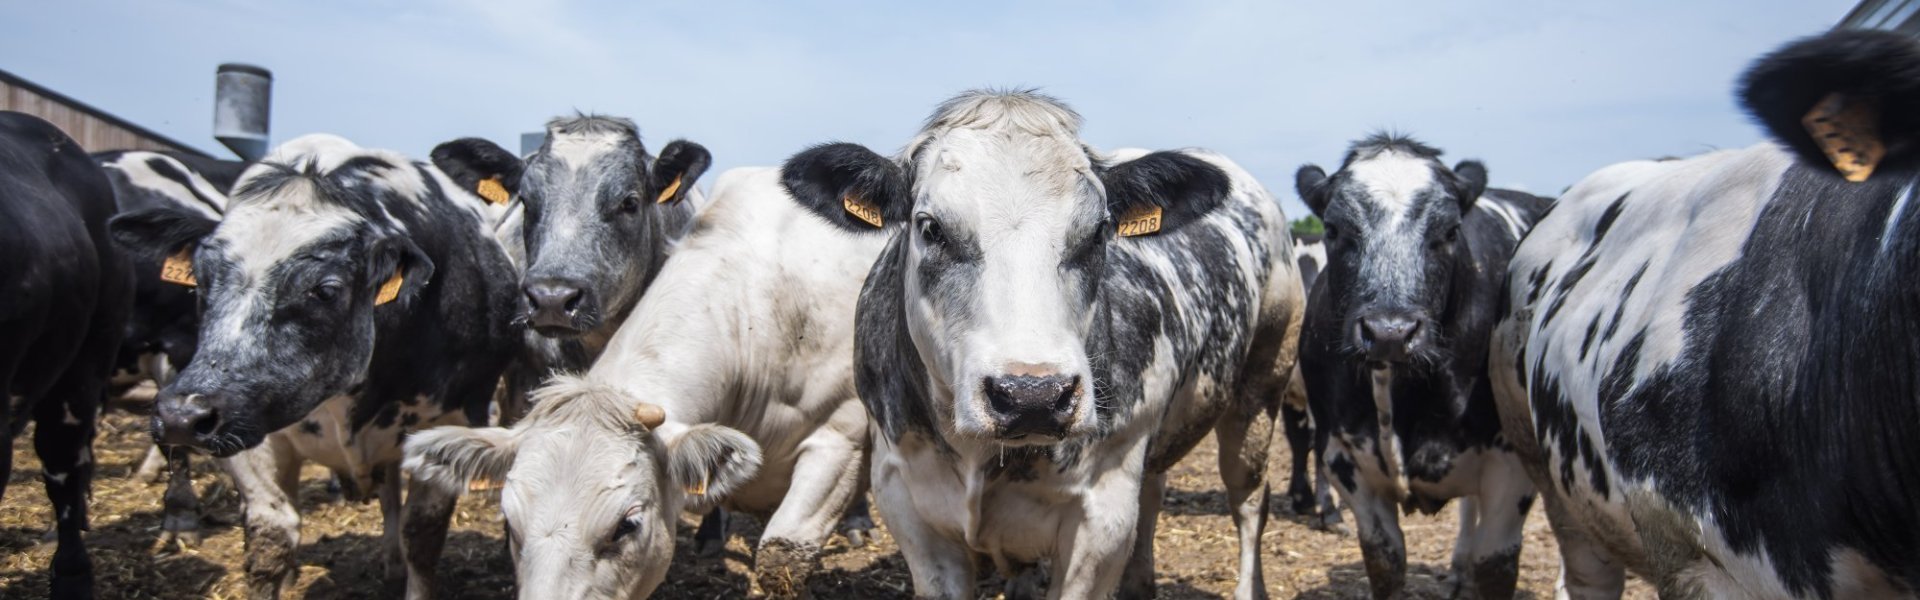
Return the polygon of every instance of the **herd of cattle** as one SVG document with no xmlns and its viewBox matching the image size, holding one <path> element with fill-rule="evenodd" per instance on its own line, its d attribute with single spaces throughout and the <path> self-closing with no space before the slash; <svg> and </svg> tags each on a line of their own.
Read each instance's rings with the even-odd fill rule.
<svg viewBox="0 0 1920 600">
<path fill-rule="evenodd" d="M 763 517 L 751 578 L 756 593 L 799 598 L 836 527 L 859 539 L 869 530 L 868 493 L 902 552 L 918 597 L 973 598 L 983 569 L 1003 575 L 1009 596 L 1153 597 L 1153 536 L 1168 469 L 1211 433 L 1240 547 L 1236 598 L 1265 598 L 1260 541 L 1269 509 L 1265 466 L 1277 420 L 1294 450 L 1290 503 L 1329 522 L 1341 519 L 1330 486 L 1350 510 L 1375 597 L 1401 593 L 1407 564 L 1398 514 L 1460 505 L 1452 578 L 1461 596 L 1513 597 L 1524 521 L 1539 497 L 1560 545 L 1565 597 L 1618 598 L 1629 570 L 1672 597 L 1913 597 L 1920 587 L 1920 459 L 1920 353 L 1920 218 L 1905 218 L 1920 177 L 1920 42 L 1894 34 L 1846 31 L 1796 42 L 1759 60 L 1741 81 L 1740 100 L 1773 141 L 1744 149 L 1604 167 L 1553 199 L 1487 187 L 1487 168 L 1399 135 L 1358 140 L 1335 171 L 1302 166 L 1296 192 L 1325 224 L 1324 239 L 1291 239 L 1278 203 L 1247 170 L 1208 150 L 1097 152 L 1079 138 L 1080 117 L 1059 101 L 1030 92 L 969 91 L 943 103 L 897 156 L 846 143 L 812 146 L 777 167 L 728 170 L 699 192 L 711 155 L 687 140 L 650 152 L 629 120 L 587 115 L 551 121 L 543 147 L 523 158 L 474 137 L 441 144 L 425 162 L 321 134 L 292 139 L 252 165 L 140 151 L 88 155 L 50 124 L 14 112 L 0 115 L 0 375 L 11 436 L 31 422 L 58 533 L 51 578 L 54 597 L 91 597 L 92 569 L 84 546 L 95 421 L 103 402 L 139 376 L 155 381 L 152 470 L 172 464 L 164 529 L 190 543 L 199 524 L 186 461 L 211 455 L 243 497 L 247 582 L 255 597 L 274 597 L 297 574 L 299 465 L 312 460 L 332 470 L 346 494 L 380 501 L 389 579 L 412 599 L 430 597 L 456 496 L 497 488 L 522 597 L 642 598 L 665 578 L 681 511 L 710 512 L 699 539 L 712 543 L 725 509 Z"/>
</svg>

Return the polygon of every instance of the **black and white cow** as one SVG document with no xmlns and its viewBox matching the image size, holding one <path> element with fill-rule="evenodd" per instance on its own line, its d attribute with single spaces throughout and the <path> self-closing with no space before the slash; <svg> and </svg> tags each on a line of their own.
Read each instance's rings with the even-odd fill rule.
<svg viewBox="0 0 1920 600">
<path fill-rule="evenodd" d="M 1533 499 L 1532 487 L 1518 460 L 1500 437 L 1499 420 L 1486 376 L 1486 344 L 1497 315 L 1498 290 L 1509 253 L 1530 224 L 1547 208 L 1549 201 L 1518 192 L 1486 189 L 1486 170 L 1478 161 L 1463 161 L 1451 169 L 1439 161 L 1440 151 L 1405 137 L 1380 134 L 1356 142 L 1334 175 L 1308 164 L 1297 172 L 1297 192 L 1326 225 L 1327 265 L 1310 293 L 1300 363 L 1325 462 L 1354 516 L 1374 597 L 1387 598 L 1403 590 L 1406 562 L 1399 511 L 1435 513 L 1453 498 L 1460 498 L 1460 533 L 1452 561 L 1455 591 L 1477 587 L 1481 596 L 1502 599 L 1514 595 L 1523 522 Z"/>
<path fill-rule="evenodd" d="M 1280 411 L 1292 462 L 1287 496 L 1294 515 L 1306 518 L 1311 526 L 1317 529 L 1332 529 L 1342 519 L 1333 497 L 1325 461 L 1311 460 L 1320 456 L 1306 392 L 1306 384 L 1297 364 Z M 1301 234 L 1291 233 L 1295 258 L 1304 290 L 1310 290 L 1326 263 L 1326 248 L 1322 234 Z"/>
<path fill-rule="evenodd" d="M 982 554 L 1003 573 L 1050 558 L 1052 598 L 1153 595 L 1152 540 L 1167 470 L 1211 430 L 1218 433 L 1223 476 L 1242 545 L 1237 598 L 1264 597 L 1258 542 L 1266 514 L 1264 467 L 1275 414 L 1292 367 L 1303 302 L 1282 211 L 1254 179 L 1222 156 L 1198 150 L 1096 156 L 1079 138 L 1080 117 L 1057 100 L 1031 92 L 974 91 L 941 104 L 898 161 L 846 143 L 818 146 L 788 160 L 783 178 L 794 196 L 822 217 L 858 235 L 888 239 L 860 295 L 855 351 L 858 392 L 879 425 L 871 476 L 879 508 L 907 560 L 918 597 L 964 598 L 974 595 L 975 557 Z"/>
<path fill-rule="evenodd" d="M 301 458 L 313 459 L 353 479 L 361 490 L 379 489 L 391 580 L 405 576 L 408 598 L 429 597 L 454 498 L 436 486 L 412 485 L 401 515 L 400 442 L 408 430 L 436 424 L 483 422 L 498 378 L 519 344 L 512 322 L 517 277 L 503 248 L 490 237 L 485 202 L 459 189 L 434 167 L 389 152 L 363 149 L 335 136 L 311 135 L 289 141 L 247 170 L 234 190 L 225 219 L 215 222 L 190 211 L 162 208 L 121 215 L 112 221 L 116 241 L 147 259 L 186 253 L 200 300 L 199 348 L 192 362 L 158 395 L 154 425 L 161 442 L 205 449 L 221 459 L 245 499 L 249 584 L 257 595 L 273 595 L 294 576 L 299 520 L 292 493 Z M 298 435 L 273 434 L 295 424 Z"/>
<path fill-rule="evenodd" d="M 81 535 L 89 526 L 87 503 L 95 467 L 92 450 L 98 407 L 104 396 L 132 300 L 133 282 L 129 261 L 108 241 L 107 222 L 115 211 L 113 192 L 101 171 L 71 138 L 49 123 L 22 113 L 0 111 L 0 256 L 0 361 L 0 389 L 8 399 L 0 423 L 8 441 L 22 432 L 30 419 L 35 424 L 34 447 L 42 466 L 42 478 L 55 512 L 58 545 L 51 566 L 51 598 L 92 598 L 93 570 Z M 11 479 L 13 452 L 0 459 L 0 494 Z"/>
<path fill-rule="evenodd" d="M 1759 60 L 1742 81 L 1742 103 L 1777 142 L 1674 160 L 1628 162 L 1607 167 L 1578 182 L 1520 245 L 1509 268 L 1508 303 L 1491 355 L 1506 434 L 1526 459 L 1562 548 L 1564 598 L 1618 598 L 1628 568 L 1649 580 L 1664 598 L 1911 598 L 1920 590 L 1920 399 L 1920 232 L 1920 41 L 1893 33 L 1849 31 L 1799 41 Z"/>
<path fill-rule="evenodd" d="M 679 508 L 703 509 L 720 504 L 767 517 L 754 560 L 754 588 L 772 597 L 803 597 L 820 552 L 846 508 L 865 491 L 861 481 L 869 437 L 869 417 L 854 392 L 855 307 L 863 279 L 886 241 L 879 235 L 851 235 L 813 216 L 782 189 L 779 169 L 728 170 L 715 185 L 712 200 L 598 361 L 582 380 L 568 379 L 535 393 L 540 404 L 511 428 L 442 428 L 420 434 L 407 443 L 408 471 L 453 491 L 477 480 L 500 482 L 523 598 L 643 598 L 665 577 Z M 627 417 L 644 401 L 664 414 L 641 427 Z M 612 406 L 550 408 L 543 403 L 595 401 Z"/>
</svg>

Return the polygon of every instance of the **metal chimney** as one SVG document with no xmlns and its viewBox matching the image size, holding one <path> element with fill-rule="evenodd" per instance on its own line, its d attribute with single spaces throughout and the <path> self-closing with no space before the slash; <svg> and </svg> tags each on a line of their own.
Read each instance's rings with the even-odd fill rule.
<svg viewBox="0 0 1920 600">
<path fill-rule="evenodd" d="M 226 63 L 217 67 L 214 125 L 214 137 L 245 161 L 258 160 L 265 155 L 268 145 L 272 76 L 271 72 L 261 67 L 236 63 Z"/>
</svg>

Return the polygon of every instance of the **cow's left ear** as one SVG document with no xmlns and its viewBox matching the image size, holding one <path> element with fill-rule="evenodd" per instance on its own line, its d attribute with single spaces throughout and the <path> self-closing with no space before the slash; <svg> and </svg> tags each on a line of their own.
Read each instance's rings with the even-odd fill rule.
<svg viewBox="0 0 1920 600">
<path fill-rule="evenodd" d="M 405 236 L 391 234 L 375 243 L 372 264 L 367 285 L 373 295 L 375 307 L 399 301 L 403 305 L 418 295 L 431 279 L 435 269 L 434 263 L 421 249 Z"/>
<path fill-rule="evenodd" d="M 650 188 L 657 204 L 677 203 L 685 199 L 697 180 L 711 164 L 711 153 L 701 145 L 683 140 L 674 140 L 663 149 L 652 165 Z"/>
<path fill-rule="evenodd" d="M 863 146 L 850 143 L 832 143 L 812 147 L 789 158 L 782 168 L 782 184 L 795 200 L 818 216 L 848 231 L 868 232 L 908 221 L 912 205 L 907 178 L 900 165 Z"/>
<path fill-rule="evenodd" d="M 488 140 L 477 138 L 461 138 L 437 145 L 430 154 L 432 163 L 463 189 L 495 204 L 506 204 L 518 191 L 525 166 L 520 158 Z"/>
<path fill-rule="evenodd" d="M 695 512 L 705 512 L 757 475 L 762 461 L 760 446 L 742 432 L 715 424 L 693 425 L 672 441 L 668 448 L 670 472 L 685 494 L 685 509 Z"/>
<path fill-rule="evenodd" d="M 1809 165 L 1830 167 L 1849 180 L 1863 181 L 1885 163 L 1904 163 L 1920 157 L 1920 93 L 1920 42 L 1905 35 L 1884 31 L 1846 30 L 1794 42 L 1758 60 L 1743 77 L 1740 95 L 1743 105 L 1767 131 Z"/>
<path fill-rule="evenodd" d="M 1121 236 L 1146 235 L 1173 230 L 1201 218 L 1222 204 L 1231 192 L 1231 180 L 1220 168 L 1200 158 L 1173 151 L 1159 151 L 1112 166 L 1100 174 L 1107 196 L 1108 209 Z"/>
<path fill-rule="evenodd" d="M 497 427 L 442 426 L 415 432 L 407 436 L 404 445 L 403 469 L 417 479 L 453 493 L 464 493 L 477 484 L 496 484 L 504 480 L 517 455 L 518 437 L 511 430 Z"/>
<path fill-rule="evenodd" d="M 1452 170 L 1452 180 L 1453 191 L 1463 213 L 1472 209 L 1477 200 L 1484 194 L 1488 184 L 1488 174 L 1484 164 L 1475 160 L 1465 160 L 1456 164 Z"/>
</svg>

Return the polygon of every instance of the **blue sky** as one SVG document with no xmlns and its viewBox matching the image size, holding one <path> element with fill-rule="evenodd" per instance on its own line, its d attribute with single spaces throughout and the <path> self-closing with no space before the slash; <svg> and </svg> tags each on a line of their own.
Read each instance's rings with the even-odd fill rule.
<svg viewBox="0 0 1920 600">
<path fill-rule="evenodd" d="M 259 64 L 275 71 L 274 140 L 321 131 L 422 157 L 439 141 L 476 134 L 517 150 L 518 136 L 557 114 L 584 109 L 638 120 L 651 148 L 678 136 L 701 142 L 715 154 L 716 168 L 773 164 L 812 143 L 846 139 L 890 153 L 904 143 L 934 104 L 962 89 L 983 86 L 1036 86 L 1071 103 L 1087 120 L 1084 137 L 1099 148 L 1204 146 L 1226 153 L 1261 178 L 1294 218 L 1306 213 L 1292 191 L 1292 172 L 1303 162 L 1337 163 L 1348 141 L 1378 128 L 1409 132 L 1447 150 L 1449 159 L 1484 159 L 1494 184 L 1552 194 L 1608 162 L 1748 145 L 1760 137 L 1732 101 L 1731 88 L 1748 61 L 1787 40 L 1827 29 L 1855 0 L 1762 0 L 1562 2 L 1001 2 L 603 2 L 468 0 L 291 2 L 260 0 L 64 0 L 0 2 L 0 67 L 209 151 L 226 152 L 210 138 L 214 67 L 229 60 Z"/>
</svg>

